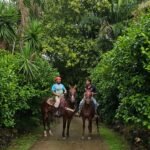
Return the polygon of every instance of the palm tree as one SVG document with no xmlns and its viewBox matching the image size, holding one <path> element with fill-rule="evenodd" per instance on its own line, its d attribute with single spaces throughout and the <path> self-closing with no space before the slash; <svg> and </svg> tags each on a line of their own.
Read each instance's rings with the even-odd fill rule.
<svg viewBox="0 0 150 150">
<path fill-rule="evenodd" d="M 111 19 L 110 17 L 111 22 L 118 22 L 128 19 L 131 11 L 132 11 L 132 9 L 138 2 L 138 0 L 109 0 L 109 1 L 111 5 L 111 15 L 110 13 Z"/>
<path fill-rule="evenodd" d="M 28 4 L 27 5 L 28 9 L 29 7 L 30 17 L 36 19 L 40 17 L 41 17 L 43 11 L 45 6 L 45 2 L 47 1 L 44 0 L 30 0 Z"/>
<path fill-rule="evenodd" d="M 17 5 L 19 9 L 21 16 L 21 26 L 24 30 L 27 25 L 30 17 L 32 18 L 33 17 L 38 18 L 40 15 L 43 7 L 44 10 L 44 4 L 45 0 L 15 0 L 17 1 Z"/>
<path fill-rule="evenodd" d="M 35 75 L 38 70 L 38 66 L 36 64 L 36 52 L 33 52 L 30 48 L 29 44 L 27 42 L 21 52 L 20 54 L 19 52 L 19 58 L 20 56 L 19 60 L 21 68 L 20 66 L 20 72 L 23 73 L 27 81 L 29 81 L 33 79 L 34 77 L 35 79 Z"/>
<path fill-rule="evenodd" d="M 24 38 L 24 42 L 27 42 L 32 50 L 33 51 L 37 51 L 41 50 L 41 35 L 40 35 L 42 31 L 41 24 L 40 22 L 36 20 L 32 20 L 29 24 L 26 30 Z"/>
<path fill-rule="evenodd" d="M 29 23 L 31 17 L 32 18 L 37 18 L 35 19 L 39 18 L 40 15 L 42 10 L 40 9 L 43 8 L 44 8 L 44 1 L 46 0 L 16 0 L 17 4 L 21 17 L 20 26 L 18 31 L 20 32 L 18 32 L 20 39 L 20 48 L 22 49 L 24 45 L 23 40 L 23 38 L 25 34 L 25 30 L 27 27 Z"/>
<path fill-rule="evenodd" d="M 5 49 L 6 49 L 6 47 L 14 41 L 16 37 L 15 28 L 16 23 L 19 17 L 18 18 L 18 14 L 14 5 L 9 3 L 1 2 L 0 3 L 0 48 Z"/>
</svg>

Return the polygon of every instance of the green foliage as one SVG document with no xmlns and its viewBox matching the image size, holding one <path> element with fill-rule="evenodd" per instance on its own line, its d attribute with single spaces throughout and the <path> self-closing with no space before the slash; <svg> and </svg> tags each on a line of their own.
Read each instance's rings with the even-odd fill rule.
<svg viewBox="0 0 150 150">
<path fill-rule="evenodd" d="M 3 41 L 10 43 L 15 40 L 16 34 L 15 29 L 15 25 L 18 19 L 19 18 L 18 13 L 16 10 L 16 7 L 14 5 L 10 4 L 5 4 L 4 2 L 0 2 L 0 40 Z"/>
<path fill-rule="evenodd" d="M 27 42 L 24 48 L 21 52 L 20 58 L 21 56 L 20 63 L 21 68 L 20 66 L 20 72 L 22 72 L 26 77 L 26 79 L 31 80 L 36 77 L 35 76 L 35 75 L 38 69 L 39 68 L 35 65 L 35 61 L 36 53 L 32 51 L 28 43 Z"/>
<path fill-rule="evenodd" d="M 106 121 L 107 123 L 111 123 L 115 114 L 115 111 L 113 110 L 116 110 L 118 106 L 118 96 L 117 98 L 118 92 L 117 85 L 113 77 L 112 71 L 112 67 L 113 67 L 111 64 L 113 60 L 113 55 L 112 51 L 110 51 L 101 56 L 103 57 L 102 58 L 99 64 L 92 70 L 91 71 L 91 77 L 94 83 L 98 89 L 99 95 L 98 94 L 99 99 L 98 100 L 100 104 L 100 112 L 105 122 Z"/>
<path fill-rule="evenodd" d="M 149 128 L 150 119 L 148 114 L 150 113 L 149 106 L 150 94 L 149 96 L 150 90 L 149 86 L 150 82 L 150 73 L 149 69 L 150 61 L 149 55 L 150 49 L 150 23 L 149 16 L 150 18 L 150 13 L 147 13 L 147 15 L 143 15 L 137 20 L 131 24 L 129 28 L 125 31 L 125 35 L 119 37 L 116 42 L 112 51 L 108 52 L 104 54 L 100 62 L 97 66 L 92 72 L 92 77 L 94 82 L 97 86 L 99 90 L 100 96 L 100 100 L 101 108 L 100 110 L 104 117 L 106 121 L 110 122 L 114 119 L 117 110 L 117 117 L 125 122 L 133 123 L 135 125 L 140 126 L 144 128 Z"/>
<path fill-rule="evenodd" d="M 86 77 L 89 76 L 89 70 L 93 68 L 99 62 L 100 56 L 102 53 L 112 49 L 113 43 L 117 36 L 121 34 L 122 28 L 124 28 L 124 24 L 121 21 L 127 20 L 133 7 L 128 7 L 130 3 L 122 1 L 123 2 L 104 0 L 99 1 L 95 0 L 83 0 L 82 2 L 79 0 L 61 0 L 57 1 L 53 1 L 48 1 L 45 10 L 44 18 L 43 23 L 44 28 L 43 39 L 46 39 L 42 42 L 43 50 L 50 58 L 50 60 L 54 65 L 55 67 L 59 69 L 61 75 L 62 75 L 66 82 L 71 82 L 73 81 L 78 83 L 80 88 L 83 83 Z M 120 16 L 114 22 L 114 18 L 117 18 L 117 15 L 121 15 Z M 110 23 L 118 23 L 118 26 L 113 25 Z M 129 13 L 126 13 L 127 9 L 130 10 Z M 120 14 L 121 10 L 123 12 Z"/>
<path fill-rule="evenodd" d="M 15 72 L 15 66 L 17 62 L 16 61 L 12 55 L 7 54 L 3 56 L 1 56 L 0 63 L 1 67 L 0 70 L 0 74 L 1 80 L 0 85 L 1 89 L 0 94 L 0 115 L 1 117 L 0 124 L 5 124 L 5 126 L 13 126 L 14 124 L 14 116 L 17 110 L 22 109 L 27 109 L 28 107 L 27 103 L 26 105 L 26 101 L 29 97 L 30 99 L 30 93 L 28 93 L 28 89 L 25 87 L 21 88 L 19 87 L 18 78 Z"/>
<path fill-rule="evenodd" d="M 8 147 L 7 150 L 27 150 L 31 148 L 35 142 L 39 140 L 41 136 L 41 131 L 42 133 L 43 128 L 39 127 L 38 128 L 34 128 L 31 132 L 23 135 L 24 136 L 19 136 L 18 138 L 14 139 Z"/>
<path fill-rule="evenodd" d="M 75 84 L 79 84 L 79 87 L 83 86 L 84 79 L 89 75 L 89 70 L 97 64 L 99 60 L 99 55 L 101 54 L 100 50 L 96 48 L 96 39 L 98 35 L 102 16 L 106 15 L 106 12 L 109 11 L 110 5 L 108 1 L 104 0 L 100 2 L 88 0 L 88 1 L 71 0 L 71 1 L 62 0 L 57 3 L 54 1 L 50 1 L 47 6 L 52 8 L 47 10 L 44 17 L 44 22 L 43 22 L 45 29 L 43 36 L 45 40 L 43 43 L 43 50 L 50 58 L 50 60 L 59 71 L 65 81 L 65 82 L 69 83 L 74 82 Z"/>
<path fill-rule="evenodd" d="M 128 118 L 130 113 L 124 114 L 121 110 L 126 111 L 124 101 L 140 98 L 138 94 L 147 99 L 149 94 L 149 78 L 150 66 L 149 61 L 150 57 L 149 48 L 149 20 L 147 16 L 143 17 L 138 23 L 131 24 L 127 31 L 121 31 L 130 23 L 128 19 L 135 15 L 131 12 L 140 0 L 130 0 L 126 1 L 120 0 L 71 0 L 52 0 L 48 1 L 36 0 L 26 0 L 17 2 L 15 1 L 0 2 L 0 47 L 10 49 L 11 45 L 13 48 L 13 53 L 18 51 L 20 52 L 13 55 L 5 52 L 0 54 L 0 77 L 2 78 L 0 96 L 0 125 L 11 126 L 18 125 L 26 127 L 27 117 L 32 115 L 29 122 L 37 122 L 39 113 L 39 105 L 41 101 L 41 97 L 49 94 L 49 86 L 53 83 L 53 78 L 57 73 L 47 61 L 42 59 L 40 52 L 44 53 L 49 57 L 49 61 L 54 67 L 58 69 L 65 82 L 78 84 L 78 90 L 83 94 L 85 78 L 90 75 L 90 70 L 97 66 L 92 72 L 92 77 L 100 92 L 101 113 L 107 122 L 111 122 L 116 114 L 117 110 L 117 116 L 124 121 Z M 124 34 L 126 35 L 119 37 L 113 48 L 113 44 L 118 36 Z M 130 119 L 131 122 L 138 124 L 136 121 Z M 113 49 L 113 51 L 108 52 L 106 51 Z M 136 107 L 140 106 L 135 102 Z M 139 126 L 141 126 L 141 121 L 139 121 Z M 21 15 L 20 19 L 17 14 Z M 102 55 L 105 51 L 106 54 Z"/>
<path fill-rule="evenodd" d="M 121 119 L 123 120 L 127 123 L 131 124 L 135 124 L 139 126 L 140 127 L 142 126 L 147 128 L 150 129 L 150 122 L 149 124 L 150 116 L 150 96 L 148 95 L 137 94 L 135 95 L 131 95 L 133 96 L 126 97 L 122 99 L 118 109 L 117 112 L 116 117 Z"/>
<path fill-rule="evenodd" d="M 107 143 L 110 150 L 127 150 L 131 149 L 129 148 L 129 144 L 127 142 L 124 138 L 125 137 L 123 137 L 116 133 L 112 130 L 108 128 L 106 128 L 106 127 L 102 125 L 100 128 L 100 131 L 99 132 L 101 136 L 106 142 Z"/>
<path fill-rule="evenodd" d="M 131 13 L 136 6 L 137 6 L 138 2 L 138 0 L 114 0 L 116 1 L 112 0 L 109 0 L 111 4 L 111 8 L 110 15 L 108 17 L 110 16 L 111 22 L 115 23 L 120 22 L 126 20 L 128 20 L 131 14 Z"/>
<path fill-rule="evenodd" d="M 59 73 L 54 69 L 52 67 L 47 60 L 44 60 L 41 56 L 40 52 L 42 48 L 41 46 L 42 36 L 43 31 L 42 28 L 40 18 L 43 5 L 43 1 L 40 0 L 36 1 L 23 1 L 27 6 L 22 6 L 22 10 L 21 19 L 17 15 L 21 13 L 17 8 L 18 3 L 13 1 L 9 2 L 0 2 L 0 41 L 0 47 L 5 48 L 7 47 L 10 51 L 10 44 L 8 48 L 8 43 L 13 44 L 13 52 L 20 51 L 12 55 L 3 50 L 0 54 L 0 75 L 1 79 L 0 88 L 0 126 L 11 127 L 15 126 L 19 129 L 26 128 L 28 122 L 31 126 L 36 124 L 40 116 L 40 105 L 42 97 L 50 94 L 50 86 L 53 82 L 54 76 Z M 25 29 L 21 29 L 20 23 L 21 24 L 23 18 L 32 18 L 29 23 Z M 28 10 L 31 16 L 25 16 L 28 15 Z"/>
<path fill-rule="evenodd" d="M 37 51 L 41 50 L 41 38 L 40 34 L 42 33 L 42 29 L 41 24 L 38 20 L 31 20 L 25 32 L 24 42 L 27 42 L 29 46 L 32 51 Z"/>
<path fill-rule="evenodd" d="M 37 115 L 37 113 L 39 117 L 39 112 L 41 100 L 42 97 L 46 95 L 50 95 L 49 89 L 51 84 L 53 83 L 53 79 L 57 72 L 53 69 L 52 68 L 47 61 L 42 58 L 41 59 L 38 55 L 35 59 L 35 63 L 38 67 L 38 69 L 35 73 L 35 78 L 31 80 L 32 79 L 28 80 L 28 76 L 26 76 L 21 72 L 19 72 L 20 68 L 20 64 L 23 57 L 19 57 L 23 54 L 14 55 L 8 54 L 10 53 L 3 52 L 0 56 L 0 75 L 1 79 L 0 86 L 0 116 L 0 125 L 3 125 L 7 127 L 11 127 L 15 125 L 17 121 L 19 125 L 21 120 L 23 122 L 24 122 L 21 115 L 24 114 L 24 119 L 26 119 L 27 114 L 28 118 L 29 121 L 30 117 L 34 119 Z M 18 121 L 19 118 L 20 121 Z"/>
</svg>

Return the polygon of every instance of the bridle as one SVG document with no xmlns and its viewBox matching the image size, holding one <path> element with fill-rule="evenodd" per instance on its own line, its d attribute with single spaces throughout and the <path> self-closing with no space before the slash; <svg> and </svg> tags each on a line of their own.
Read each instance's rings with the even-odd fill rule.
<svg viewBox="0 0 150 150">
<path fill-rule="evenodd" d="M 76 92 L 76 88 L 75 87 L 71 87 L 69 90 L 69 96 L 68 94 L 69 98 L 69 99 L 71 103 L 75 103 L 76 99 L 76 94 L 77 96 Z"/>
</svg>

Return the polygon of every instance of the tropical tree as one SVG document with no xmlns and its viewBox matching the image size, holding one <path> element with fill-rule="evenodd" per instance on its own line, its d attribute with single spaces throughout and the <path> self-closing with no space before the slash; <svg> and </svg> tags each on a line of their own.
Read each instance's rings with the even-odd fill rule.
<svg viewBox="0 0 150 150">
<path fill-rule="evenodd" d="M 30 49 L 32 49 L 32 51 L 40 51 L 41 49 L 41 42 L 42 38 L 41 40 L 42 36 L 41 38 L 42 29 L 40 21 L 36 20 L 31 20 L 27 27 L 25 31 L 24 39 L 24 43 L 26 43 L 26 41 L 29 45 Z"/>
<path fill-rule="evenodd" d="M 141 127 L 146 129 L 150 128 L 149 120 L 150 118 L 149 114 L 150 110 L 150 90 L 149 86 L 150 82 L 150 72 L 149 68 L 150 62 L 150 45 L 149 43 L 150 39 L 149 28 L 150 20 L 148 19 L 150 16 L 149 12 L 143 15 L 131 24 L 126 30 L 124 35 L 119 37 L 116 42 L 112 50 L 102 55 L 102 58 L 96 68 L 92 70 L 91 76 L 94 82 L 97 86 L 99 90 L 100 101 L 101 107 L 100 111 L 104 117 L 106 122 L 112 123 L 113 120 L 116 119 L 115 116 L 125 124 L 133 124 L 137 127 Z"/>
<path fill-rule="evenodd" d="M 38 66 L 36 66 L 35 61 L 36 53 L 34 50 L 33 52 L 29 44 L 27 42 L 26 44 L 22 50 L 21 53 L 20 58 L 21 56 L 20 63 L 20 69 L 19 69 L 21 73 L 23 73 L 25 75 L 25 79 L 27 79 L 29 81 L 33 79 L 34 77 L 35 79 L 35 74 L 36 74 L 38 70 Z"/>
<path fill-rule="evenodd" d="M 44 32 L 45 40 L 43 43 L 43 48 L 45 52 L 49 55 L 51 61 L 55 67 L 59 68 L 61 74 L 67 82 L 74 82 L 78 83 L 80 79 L 84 82 L 84 78 L 89 75 L 89 71 L 97 62 L 100 54 L 100 50 L 96 48 L 96 39 L 98 35 L 100 27 L 101 21 L 100 17 L 104 14 L 101 12 L 107 12 L 109 9 L 109 2 L 102 2 L 106 4 L 104 6 L 99 2 L 90 0 L 86 1 L 81 1 L 77 0 L 73 1 L 62 0 L 57 3 L 54 1 L 50 1 L 47 6 L 52 8 L 47 10 L 44 16 L 44 20 L 43 25 L 45 28 L 45 34 Z M 80 76 L 77 75 L 80 74 Z M 67 77 L 66 75 L 67 72 Z"/>
<path fill-rule="evenodd" d="M 18 11 L 17 13 L 16 9 L 15 5 L 14 5 L 10 3 L 0 2 L 0 48 L 4 48 L 4 49 L 8 48 L 8 45 L 12 45 L 16 38 L 16 33 L 15 29 L 18 18 L 19 20 Z"/>
<path fill-rule="evenodd" d="M 138 1 L 139 0 L 109 0 L 109 1 L 111 5 L 110 13 L 109 18 L 110 22 L 113 23 L 119 22 L 124 20 L 128 20 L 130 18 L 131 12 L 136 5 L 137 7 Z"/>
</svg>

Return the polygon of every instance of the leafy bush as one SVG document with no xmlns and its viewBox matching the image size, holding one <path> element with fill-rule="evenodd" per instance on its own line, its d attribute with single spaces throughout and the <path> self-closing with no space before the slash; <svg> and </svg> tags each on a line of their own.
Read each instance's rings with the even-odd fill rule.
<svg viewBox="0 0 150 150">
<path fill-rule="evenodd" d="M 15 72 L 15 64 L 17 63 L 13 56 L 8 54 L 3 55 L 0 56 L 0 76 L 1 80 L 0 85 L 1 89 L 0 94 L 0 112 L 1 118 L 0 123 L 5 125 L 6 126 L 13 126 L 14 124 L 14 116 L 16 111 L 20 109 L 27 109 L 28 107 L 26 103 L 26 99 L 27 99 L 31 96 L 27 93 L 25 86 L 24 88 L 20 88 L 19 85 L 19 80 Z"/>
<path fill-rule="evenodd" d="M 97 86 L 99 90 L 100 96 L 101 112 L 106 121 L 111 122 L 116 117 L 127 123 L 127 122 L 131 122 L 137 126 L 141 126 L 144 128 L 149 128 L 150 124 L 150 119 L 148 114 L 150 114 L 149 105 L 150 101 L 150 86 L 149 88 L 150 82 L 150 68 L 149 70 L 150 62 L 150 23 L 149 16 L 150 18 L 150 13 L 145 14 L 147 15 L 142 15 L 139 19 L 134 21 L 130 26 L 124 33 L 124 35 L 119 37 L 116 42 L 112 51 L 105 53 L 102 57 L 101 61 L 93 71 L 92 69 L 92 77 L 93 81 Z M 117 110 L 117 115 L 115 114 Z"/>
<path fill-rule="evenodd" d="M 20 70 L 21 63 L 20 59 L 22 59 L 21 54 L 14 55 L 4 52 L 3 51 L 0 55 L 0 76 L 1 80 L 0 85 L 0 126 L 2 125 L 7 127 L 11 127 L 15 126 L 16 123 L 20 124 L 20 121 L 24 121 L 22 119 L 27 117 L 29 119 L 33 117 L 34 120 L 39 117 L 39 112 L 41 100 L 41 96 L 42 97 L 51 93 L 49 92 L 50 84 L 52 84 L 54 76 L 56 75 L 57 71 L 52 68 L 47 61 L 42 58 L 38 56 L 36 56 L 35 61 L 35 63 L 38 67 L 38 71 L 37 71 L 34 79 L 29 81 L 25 75 Z M 21 115 L 26 114 L 26 117 Z M 30 112 L 30 117 L 29 115 Z"/>
<path fill-rule="evenodd" d="M 117 118 L 122 118 L 126 123 L 135 124 L 136 124 L 140 127 L 142 126 L 147 128 L 150 129 L 150 123 L 149 125 L 150 115 L 150 96 L 146 95 L 138 94 L 135 95 L 123 98 L 121 102 L 117 111 Z"/>
</svg>

